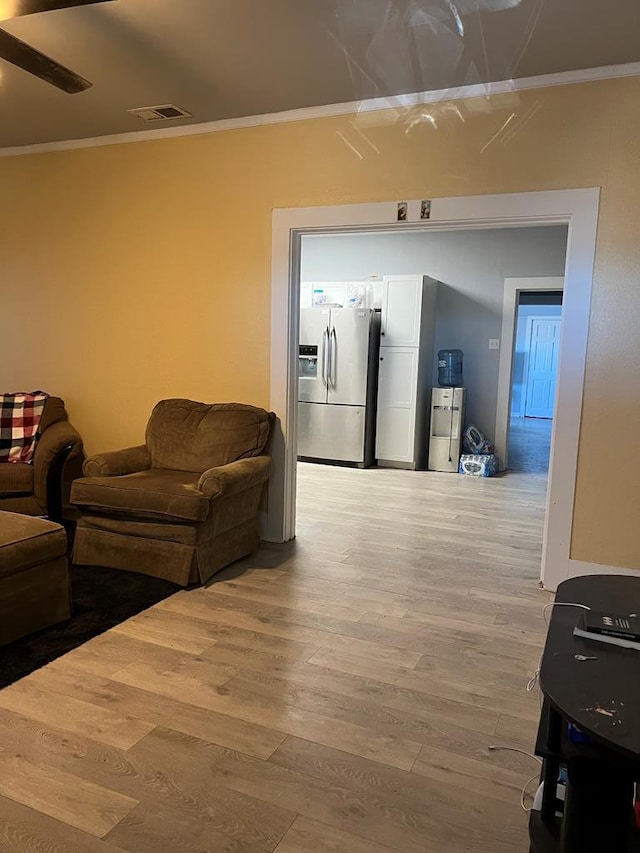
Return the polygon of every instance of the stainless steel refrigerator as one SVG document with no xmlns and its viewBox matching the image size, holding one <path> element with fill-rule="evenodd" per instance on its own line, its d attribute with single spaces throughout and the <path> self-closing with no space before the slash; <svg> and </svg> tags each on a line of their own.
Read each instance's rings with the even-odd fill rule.
<svg viewBox="0 0 640 853">
<path fill-rule="evenodd" d="M 298 420 L 298 456 L 302 458 L 352 463 L 364 467 L 374 463 L 377 376 L 380 323 L 380 314 L 370 309 L 313 308 L 300 311 Z"/>
</svg>

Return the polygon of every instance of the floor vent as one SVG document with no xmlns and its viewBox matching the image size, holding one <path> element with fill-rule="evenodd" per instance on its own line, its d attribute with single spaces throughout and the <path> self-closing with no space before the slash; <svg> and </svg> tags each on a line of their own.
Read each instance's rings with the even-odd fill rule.
<svg viewBox="0 0 640 853">
<path fill-rule="evenodd" d="M 174 105 L 161 105 L 131 109 L 127 110 L 127 112 L 147 122 L 165 121 L 192 117 L 191 113 Z"/>
</svg>

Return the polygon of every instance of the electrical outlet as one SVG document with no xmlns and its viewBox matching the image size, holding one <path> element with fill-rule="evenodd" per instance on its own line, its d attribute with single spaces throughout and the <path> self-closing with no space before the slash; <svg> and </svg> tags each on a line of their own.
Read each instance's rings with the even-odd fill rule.
<svg viewBox="0 0 640 853">
<path fill-rule="evenodd" d="M 489 339 L 489 341 L 488 348 L 492 350 L 499 350 L 500 346 L 500 339 Z"/>
</svg>

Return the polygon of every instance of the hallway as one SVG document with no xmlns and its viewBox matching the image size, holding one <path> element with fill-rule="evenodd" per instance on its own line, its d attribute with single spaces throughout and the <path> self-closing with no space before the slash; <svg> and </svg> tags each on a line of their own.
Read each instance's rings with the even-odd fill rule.
<svg viewBox="0 0 640 853">
<path fill-rule="evenodd" d="M 544 475 L 548 475 L 553 419 L 512 417 L 510 422 L 509 443 L 508 470 L 513 472 Z"/>
</svg>

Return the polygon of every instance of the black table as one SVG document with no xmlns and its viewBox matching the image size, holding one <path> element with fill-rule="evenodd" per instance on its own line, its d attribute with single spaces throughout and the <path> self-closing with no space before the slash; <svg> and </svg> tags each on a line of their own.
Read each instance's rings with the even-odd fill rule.
<svg viewBox="0 0 640 853">
<path fill-rule="evenodd" d="M 541 665 L 540 680 L 544 701 L 535 752 L 543 758 L 542 782 L 544 786 L 541 811 L 532 811 L 530 818 L 531 853 L 585 853 L 599 851 L 603 853 L 626 853 L 640 851 L 639 837 L 634 827 L 633 803 L 635 782 L 640 779 L 640 650 L 628 649 L 574 636 L 573 631 L 581 611 L 578 607 L 559 606 L 551 608 L 551 619 Z M 614 576 L 588 576 L 568 580 L 558 587 L 555 602 L 583 603 L 592 609 L 624 614 L 640 612 L 640 577 Z M 560 766 L 566 766 L 568 779 L 562 818 L 558 816 L 559 804 L 556 799 L 556 786 Z M 575 743 L 569 736 L 567 723 L 574 723 L 591 743 Z M 595 658 L 591 660 L 577 660 L 576 655 Z"/>
</svg>

